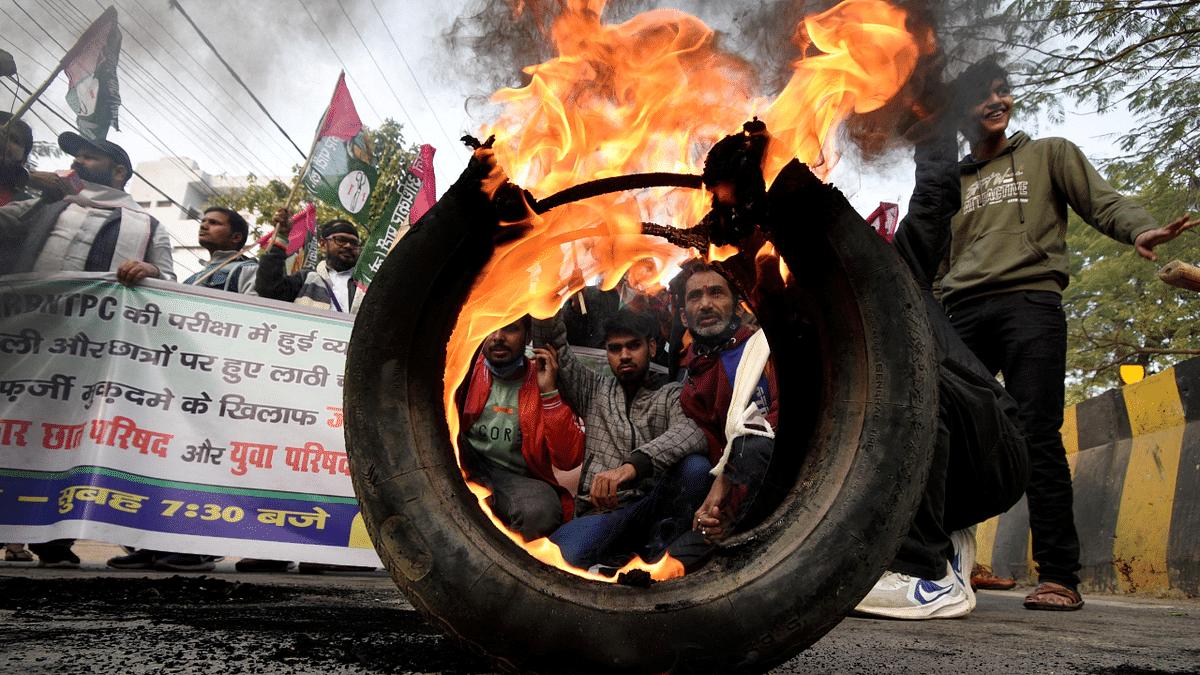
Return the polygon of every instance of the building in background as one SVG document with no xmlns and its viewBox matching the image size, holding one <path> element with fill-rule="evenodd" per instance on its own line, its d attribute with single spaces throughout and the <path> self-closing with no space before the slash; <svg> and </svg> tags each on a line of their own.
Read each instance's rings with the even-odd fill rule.
<svg viewBox="0 0 1200 675">
<path fill-rule="evenodd" d="M 198 222 L 204 208 L 210 204 L 214 195 L 247 186 L 248 182 L 245 176 L 211 175 L 202 171 L 194 160 L 184 157 L 171 157 L 158 160 L 138 163 L 128 189 L 134 200 L 167 229 L 172 243 L 177 275 L 181 280 L 203 267 L 203 261 L 208 259 L 208 253 L 197 244 Z M 257 177 L 260 184 L 276 179 L 288 182 L 288 177 Z M 252 223 L 256 214 L 244 213 Z"/>
</svg>

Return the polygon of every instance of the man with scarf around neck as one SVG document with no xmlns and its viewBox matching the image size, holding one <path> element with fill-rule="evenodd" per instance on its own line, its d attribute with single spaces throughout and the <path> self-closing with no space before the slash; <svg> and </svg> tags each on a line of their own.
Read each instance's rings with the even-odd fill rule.
<svg viewBox="0 0 1200 675">
<path fill-rule="evenodd" d="M 693 339 L 684 358 L 682 401 L 684 412 L 697 423 L 706 435 L 710 462 L 719 469 L 706 499 L 693 516 L 693 528 L 699 538 L 713 541 L 728 536 L 762 483 L 774 444 L 773 432 L 778 423 L 778 387 L 772 362 L 750 366 L 745 358 L 749 339 L 757 334 L 756 329 L 744 324 L 735 310 L 737 298 L 728 281 L 714 269 L 698 261 L 687 265 L 681 275 L 683 282 L 681 304 L 683 323 Z M 733 405 L 737 420 L 729 420 L 737 377 L 750 378 L 745 388 L 750 400 Z M 751 349 L 770 349 L 759 335 Z M 695 554 L 707 549 L 700 541 L 693 541 Z M 730 439 L 727 429 L 740 428 Z M 728 459 L 721 463 L 728 447 Z M 746 367 L 757 372 L 742 372 Z"/>
<path fill-rule="evenodd" d="M 648 562 L 657 561 L 674 541 L 690 530 L 692 515 L 709 488 L 705 435 L 683 412 L 679 397 L 681 386 L 650 372 L 650 360 L 657 349 L 652 319 L 629 309 L 621 309 L 608 321 L 603 332 L 608 363 L 616 377 L 597 373 L 578 361 L 567 343 L 562 311 L 551 320 L 534 321 L 534 344 L 552 345 L 559 358 L 558 387 L 569 405 L 583 416 L 586 442 L 578 492 L 575 499 L 575 519 L 560 528 L 550 537 L 570 565 L 609 574 L 636 555 Z"/>
<path fill-rule="evenodd" d="M 210 259 L 201 270 L 184 281 L 186 285 L 195 285 L 242 294 L 257 295 L 255 284 L 258 265 L 257 259 L 240 253 L 249 236 L 249 224 L 237 211 L 219 206 L 211 206 L 204 211 L 198 234 L 198 242 L 210 255 Z"/>
<path fill-rule="evenodd" d="M 114 272 L 119 282 L 132 286 L 147 278 L 176 280 L 169 236 L 158 220 L 146 214 L 123 188 L 133 174 L 132 164 L 125 150 L 111 141 L 88 139 L 72 132 L 65 132 L 58 137 L 59 148 L 74 158 L 71 168 L 82 182 L 82 190 L 65 197 L 60 189 L 44 190 L 40 199 L 12 202 L 0 208 L 0 274 L 11 274 L 29 272 L 50 274 L 67 271 Z"/>
<path fill-rule="evenodd" d="M 573 412 L 563 401 L 555 385 L 559 369 L 557 353 L 552 346 L 533 349 L 533 360 L 523 354 L 531 331 L 531 319 L 527 316 L 495 331 L 485 339 L 467 382 L 459 389 L 456 398 L 461 415 L 460 454 L 469 479 L 490 489 L 489 506 L 500 521 L 527 541 L 547 536 L 573 517 L 574 507 L 572 495 L 555 479 L 554 468 L 567 472 L 580 464 L 584 450 L 584 434 Z"/>
<path fill-rule="evenodd" d="M 255 288 L 259 296 L 302 305 L 356 314 L 364 294 L 359 292 L 352 278 L 361 248 L 358 232 L 352 224 L 344 220 L 327 221 L 319 229 L 319 245 L 324 258 L 313 271 L 302 271 L 285 276 L 288 240 L 292 225 L 290 211 L 280 208 L 274 216 L 275 236 L 267 251 L 260 259 Z"/>
</svg>

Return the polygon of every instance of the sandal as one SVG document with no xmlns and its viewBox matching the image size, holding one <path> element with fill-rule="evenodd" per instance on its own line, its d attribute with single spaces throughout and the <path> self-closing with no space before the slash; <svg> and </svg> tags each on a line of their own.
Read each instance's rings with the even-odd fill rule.
<svg viewBox="0 0 1200 675">
<path fill-rule="evenodd" d="M 1024 600 L 1024 608 L 1034 610 L 1065 611 L 1077 610 L 1083 607 L 1084 602 L 1078 592 L 1060 584 L 1046 581 L 1039 584 Z"/>
<path fill-rule="evenodd" d="M 33 561 L 33 554 L 24 548 L 15 550 L 11 549 L 6 549 L 4 558 L 6 562 L 29 562 Z"/>
</svg>

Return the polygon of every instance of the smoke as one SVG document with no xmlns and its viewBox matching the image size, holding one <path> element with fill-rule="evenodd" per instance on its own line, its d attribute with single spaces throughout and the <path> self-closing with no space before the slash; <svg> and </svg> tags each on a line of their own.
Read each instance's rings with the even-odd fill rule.
<svg viewBox="0 0 1200 675">
<path fill-rule="evenodd" d="M 909 145 L 903 136 L 919 119 L 936 112 L 949 96 L 937 84 L 949 79 L 971 62 L 992 51 L 999 40 L 999 28 L 988 18 L 997 0 L 904 0 L 894 3 L 909 12 L 908 30 L 928 45 L 908 85 L 899 96 L 878 111 L 852 115 L 843 126 L 843 147 L 852 159 L 865 163 L 886 161 L 892 151 Z M 522 87 L 530 81 L 521 69 L 546 61 L 555 55 L 548 33 L 552 20 L 563 11 L 567 0 L 511 0 L 503 3 L 477 0 L 442 33 L 442 42 L 452 56 L 447 75 L 473 88 L 470 106 L 479 117 L 487 117 L 483 104 L 491 93 L 503 87 Z M 792 76 L 794 62 L 804 55 L 803 18 L 837 5 L 836 0 L 749 0 L 733 3 L 722 0 L 684 0 L 671 5 L 699 17 L 718 32 L 718 45 L 750 66 L 747 74 L 756 90 L 767 97 L 778 94 Z M 616 0 L 600 3 L 606 23 L 617 23 L 660 4 L 646 0 Z"/>
</svg>

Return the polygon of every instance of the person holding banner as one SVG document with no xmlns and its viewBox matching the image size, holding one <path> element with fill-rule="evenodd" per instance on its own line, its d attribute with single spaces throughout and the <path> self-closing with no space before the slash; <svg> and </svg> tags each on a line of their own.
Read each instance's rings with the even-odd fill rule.
<svg viewBox="0 0 1200 675">
<path fill-rule="evenodd" d="M 258 265 L 257 259 L 239 252 L 248 240 L 249 230 L 248 222 L 236 211 L 224 207 L 210 206 L 205 210 L 198 233 L 198 243 L 212 256 L 204 268 L 187 279 L 184 283 L 241 294 L 258 295 L 255 286 Z"/>
<path fill-rule="evenodd" d="M 361 245 L 357 230 L 349 221 L 333 220 L 321 225 L 319 243 L 324 260 L 318 264 L 315 271 L 303 271 L 285 276 L 285 263 L 290 232 L 292 225 L 291 215 L 286 208 L 281 208 L 273 218 L 276 234 L 268 250 L 260 259 L 255 288 L 259 296 L 312 307 L 331 309 L 340 312 L 356 313 L 362 296 L 353 280 L 354 269 L 358 261 Z"/>
<path fill-rule="evenodd" d="M 555 385 L 559 369 L 557 353 L 552 346 L 533 350 L 533 359 L 525 357 L 525 347 L 531 334 L 531 318 L 527 316 L 494 332 L 485 339 L 468 380 L 455 396 L 462 416 L 462 430 L 459 441 L 464 467 L 472 480 L 492 490 L 488 503 L 501 522 L 528 541 L 548 536 L 574 514 L 573 496 L 555 479 L 554 468 L 567 472 L 582 463 L 585 439 L 576 415 L 563 401 Z"/>
<path fill-rule="evenodd" d="M 116 272 L 118 281 L 131 286 L 146 278 L 176 279 L 168 234 L 158 221 L 144 212 L 123 188 L 133 173 L 132 164 L 124 149 L 113 142 L 90 140 L 72 132 L 64 132 L 58 138 L 60 149 L 75 157 L 71 167 L 83 184 L 79 192 L 63 197 L 52 190 L 44 191 L 41 199 L 16 202 L 0 207 L 0 269 L 5 273 L 79 271 Z"/>
</svg>

